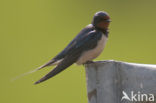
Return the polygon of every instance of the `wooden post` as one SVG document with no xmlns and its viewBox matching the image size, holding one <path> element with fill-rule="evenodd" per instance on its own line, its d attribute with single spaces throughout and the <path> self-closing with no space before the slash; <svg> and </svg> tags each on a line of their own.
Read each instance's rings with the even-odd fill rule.
<svg viewBox="0 0 156 103">
<path fill-rule="evenodd" d="M 156 97 L 155 99 L 156 93 L 156 65 L 143 64 L 129 63 L 117 61 L 109 60 L 111 61 L 97 61 L 97 62 L 85 65 L 86 69 L 87 88 L 88 96 L 88 103 L 156 103 Z M 154 98 L 154 101 L 150 102 L 149 99 L 151 100 Z M 154 95 L 154 97 L 150 97 L 152 96 L 150 95 Z M 145 94 L 145 96 L 141 96 Z M 131 96 L 135 96 L 135 98 L 133 97 Z M 127 95 L 128 97 L 128 98 L 126 97 Z M 147 97 L 146 95 L 147 93 Z"/>
</svg>

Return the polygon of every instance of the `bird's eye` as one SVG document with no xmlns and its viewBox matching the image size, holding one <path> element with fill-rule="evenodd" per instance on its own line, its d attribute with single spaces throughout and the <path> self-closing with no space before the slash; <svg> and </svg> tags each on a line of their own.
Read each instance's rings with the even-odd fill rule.
<svg viewBox="0 0 156 103">
<path fill-rule="evenodd" d="M 107 20 L 111 18 L 108 16 L 106 16 L 102 19 Z"/>
<path fill-rule="evenodd" d="M 100 18 L 100 21 L 103 21 L 104 19 L 105 18 Z"/>
</svg>

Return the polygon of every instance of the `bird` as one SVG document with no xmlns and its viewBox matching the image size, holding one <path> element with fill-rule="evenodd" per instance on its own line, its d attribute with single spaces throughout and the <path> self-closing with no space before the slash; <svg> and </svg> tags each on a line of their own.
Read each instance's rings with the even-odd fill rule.
<svg viewBox="0 0 156 103">
<path fill-rule="evenodd" d="M 94 15 L 91 23 L 81 30 L 71 42 L 59 53 L 47 63 L 36 69 L 39 70 L 45 67 L 56 65 L 56 67 L 51 71 L 43 77 L 34 83 L 34 84 L 38 84 L 44 81 L 49 79 L 49 78 L 53 77 L 64 70 L 70 66 L 75 63 L 78 65 L 83 65 L 88 64 L 93 62 L 92 60 L 99 56 L 102 52 L 104 48 L 107 41 L 109 32 L 109 28 L 108 28 L 111 21 L 110 17 L 108 13 L 104 11 L 99 11 L 94 14 Z"/>
</svg>

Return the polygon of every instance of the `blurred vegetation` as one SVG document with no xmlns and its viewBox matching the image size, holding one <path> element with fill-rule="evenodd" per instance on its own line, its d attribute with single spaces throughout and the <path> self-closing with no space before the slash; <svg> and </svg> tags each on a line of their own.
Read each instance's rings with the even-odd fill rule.
<svg viewBox="0 0 156 103">
<path fill-rule="evenodd" d="M 53 78 L 45 82 L 38 85 L 33 85 L 34 82 L 39 79 L 52 69 L 54 67 L 46 68 L 45 69 L 21 78 L 13 82 L 9 80 L 21 74 L 34 69 L 43 64 L 49 60 L 64 48 L 75 36 L 81 29 L 90 23 L 95 12 L 100 11 L 106 11 L 110 14 L 112 21 L 110 27 L 110 31 L 109 40 L 104 51 L 101 56 L 95 60 L 107 60 L 111 59 L 123 61 L 150 64 L 156 64 L 156 19 L 155 21 L 156 15 L 156 0 L 85 0 L 65 0 L 67 1 L 59 0 L 0 0 L 0 14 L 1 12 L 0 21 L 0 48 L 1 46 L 0 55 L 0 62 L 1 66 L 0 73 L 0 79 L 1 83 L 0 88 L 0 103 L 44 103 L 42 102 L 51 103 L 87 103 L 87 99 L 85 77 L 85 71 L 83 66 L 78 66 L 74 65 L 60 74 Z"/>
</svg>

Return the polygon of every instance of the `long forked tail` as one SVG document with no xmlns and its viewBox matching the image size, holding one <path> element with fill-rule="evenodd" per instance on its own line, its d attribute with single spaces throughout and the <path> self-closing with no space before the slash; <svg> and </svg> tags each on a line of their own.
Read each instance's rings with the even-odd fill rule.
<svg viewBox="0 0 156 103">
<path fill-rule="evenodd" d="M 74 59 L 71 58 L 71 59 L 66 58 L 61 61 L 54 69 L 42 78 L 33 84 L 37 84 L 42 82 L 56 75 L 67 68 L 68 67 L 72 65 L 75 61 L 76 60 L 75 57 L 73 57 Z"/>
<path fill-rule="evenodd" d="M 67 56 L 62 60 L 61 60 L 57 66 L 50 72 L 42 78 L 33 84 L 37 84 L 42 82 L 56 75 L 67 68 L 68 67 L 70 66 L 77 61 L 77 60 L 81 54 L 79 51 L 77 51 Z"/>
<path fill-rule="evenodd" d="M 37 68 L 36 71 L 48 66 L 55 65 L 57 61 L 53 59 L 51 60 L 47 63 Z"/>
<path fill-rule="evenodd" d="M 42 78 L 33 84 L 37 84 L 42 82 L 56 75 L 67 68 L 67 67 L 71 66 L 74 62 L 68 62 L 67 64 L 65 60 L 62 60 L 64 61 L 57 65 L 59 66 L 56 67 L 50 72 Z"/>
</svg>

